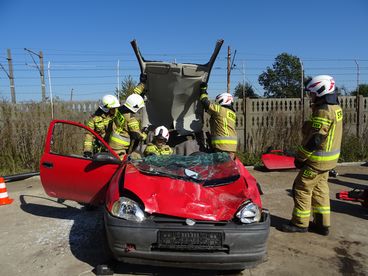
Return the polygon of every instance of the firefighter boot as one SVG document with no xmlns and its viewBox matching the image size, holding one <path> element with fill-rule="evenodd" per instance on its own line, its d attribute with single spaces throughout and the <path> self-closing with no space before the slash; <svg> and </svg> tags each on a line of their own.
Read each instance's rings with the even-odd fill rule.
<svg viewBox="0 0 368 276">
<path fill-rule="evenodd" d="M 306 227 L 299 227 L 295 225 L 290 222 L 288 223 L 290 224 L 284 224 L 282 225 L 280 230 L 284 232 L 297 232 L 304 233 L 308 231 L 308 228 Z"/>
<path fill-rule="evenodd" d="M 311 232 L 319 234 L 324 236 L 328 236 L 329 234 L 329 227 L 326 227 L 321 225 L 314 222 L 310 222 L 308 230 Z"/>
</svg>

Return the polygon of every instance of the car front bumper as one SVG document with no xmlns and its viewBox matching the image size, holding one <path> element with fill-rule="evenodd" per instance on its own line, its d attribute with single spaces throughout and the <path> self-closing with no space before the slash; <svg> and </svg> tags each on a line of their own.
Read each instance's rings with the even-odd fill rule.
<svg viewBox="0 0 368 276">
<path fill-rule="evenodd" d="M 129 221 L 112 216 L 107 210 L 105 210 L 104 219 L 108 243 L 114 257 L 119 261 L 128 263 L 158 266 L 221 270 L 238 270 L 253 267 L 259 263 L 264 261 L 267 248 L 267 240 L 270 228 L 270 216 L 268 211 L 264 209 L 261 222 L 257 223 L 240 225 L 232 222 L 223 224 L 209 223 L 197 223 L 193 226 L 189 226 L 184 223 L 160 222 L 149 220 L 139 223 Z M 221 233 L 222 241 L 221 248 L 215 249 L 188 250 L 176 249 L 162 249 L 157 246 L 159 233 L 163 231 L 177 232 L 199 233 Z"/>
</svg>

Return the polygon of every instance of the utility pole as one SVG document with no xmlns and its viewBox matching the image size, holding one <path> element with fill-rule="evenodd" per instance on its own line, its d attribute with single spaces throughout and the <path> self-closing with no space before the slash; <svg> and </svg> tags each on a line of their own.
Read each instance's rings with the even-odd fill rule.
<svg viewBox="0 0 368 276">
<path fill-rule="evenodd" d="M 72 103 L 73 99 L 73 90 L 74 90 L 72 87 L 70 94 L 70 100 Z"/>
<path fill-rule="evenodd" d="M 357 60 L 354 60 L 356 64 L 357 70 L 357 84 L 356 97 L 356 101 L 357 119 L 357 126 L 356 130 L 357 134 L 357 138 L 360 138 L 360 104 L 359 86 L 360 69 Z"/>
<path fill-rule="evenodd" d="M 36 53 L 31 50 L 24 48 L 24 50 L 28 52 L 30 55 L 38 70 L 40 75 L 41 83 L 41 96 L 43 103 L 46 99 L 46 90 L 44 72 L 43 55 L 43 51 L 39 51 L 39 54 Z M 40 66 L 36 63 L 32 55 L 32 54 L 38 56 L 39 58 Z"/>
<path fill-rule="evenodd" d="M 9 75 L 10 85 L 11 95 L 12 103 L 16 104 L 15 87 L 14 82 L 13 69 L 11 53 L 11 50 L 9 49 L 7 49 L 7 57 L 9 69 Z"/>
<path fill-rule="evenodd" d="M 231 64 L 231 55 L 230 46 L 228 46 L 227 63 L 227 93 L 230 93 L 230 80 Z"/>
<path fill-rule="evenodd" d="M 118 96 L 117 94 L 118 98 L 119 103 L 120 101 L 120 77 L 119 79 L 120 71 L 120 61 L 118 58 L 117 67 L 117 86 L 118 94 L 117 92 Z"/>
<path fill-rule="evenodd" d="M 243 76 L 242 85 L 243 83 L 242 88 L 242 93 L 244 99 L 245 97 L 245 72 L 244 65 L 244 61 L 242 61 L 242 78 Z"/>
<path fill-rule="evenodd" d="M 9 79 L 10 82 L 11 98 L 12 103 L 14 104 L 16 103 L 15 88 L 14 82 L 13 69 L 12 62 L 11 53 L 10 49 L 7 49 L 7 53 L 8 57 L 7 57 L 9 69 L 9 74 L 6 70 L 4 66 L 0 63 L 0 66 L 6 74 Z"/>
<path fill-rule="evenodd" d="M 246 149 L 246 134 L 247 136 L 246 129 L 247 125 L 246 124 L 246 105 L 245 88 L 245 74 L 244 63 L 244 59 L 242 62 L 242 69 L 243 85 L 242 90 L 243 100 L 242 98 L 243 106 L 243 115 L 244 117 L 243 122 L 244 126 L 243 137 L 244 144 L 243 147 L 243 151 L 247 150 Z"/>
<path fill-rule="evenodd" d="M 54 119 L 54 115 L 53 102 L 53 96 L 52 89 L 51 78 L 50 69 L 51 65 L 49 60 L 48 65 L 48 73 L 49 85 L 50 97 L 51 111 L 51 115 L 52 119 Z"/>
<path fill-rule="evenodd" d="M 42 94 L 42 101 L 44 102 L 46 99 L 46 91 L 44 75 L 44 70 L 43 55 L 42 51 L 39 51 L 40 67 L 41 86 Z"/>
<path fill-rule="evenodd" d="M 300 95 L 302 107 L 302 125 L 304 122 L 305 117 L 304 100 L 304 70 L 303 63 L 300 58 L 299 60 L 301 67 L 301 93 Z"/>
</svg>

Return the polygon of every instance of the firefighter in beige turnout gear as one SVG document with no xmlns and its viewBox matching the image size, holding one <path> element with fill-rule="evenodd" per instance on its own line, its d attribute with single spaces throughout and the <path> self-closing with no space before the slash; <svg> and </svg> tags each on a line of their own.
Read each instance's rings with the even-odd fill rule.
<svg viewBox="0 0 368 276">
<path fill-rule="evenodd" d="M 330 203 L 328 182 L 329 170 L 335 168 L 340 154 L 340 150 L 342 135 L 343 114 L 335 92 L 335 83 L 332 77 L 325 75 L 319 75 L 310 80 L 306 87 L 306 91 L 310 93 L 312 104 L 312 114 L 309 120 L 305 122 L 302 129 L 303 139 L 301 144 L 298 149 L 295 165 L 300 171 L 295 180 L 293 187 L 294 207 L 290 223 L 282 226 L 281 230 L 287 232 L 307 232 L 309 226 L 310 231 L 325 235 L 329 235 L 330 219 Z M 313 215 L 313 222 L 310 223 L 310 216 Z"/>
<path fill-rule="evenodd" d="M 99 107 L 96 111 L 87 122 L 86 125 L 93 130 L 99 134 L 103 139 L 107 140 L 109 135 L 109 127 L 112 120 L 115 115 L 116 108 L 120 106 L 118 99 L 112 95 L 105 95 L 99 103 Z M 85 137 L 84 144 L 84 157 L 91 158 L 93 154 L 99 151 L 99 147 L 97 141 L 91 132 L 87 132 Z"/>
<path fill-rule="evenodd" d="M 169 155 L 173 154 L 173 150 L 167 145 L 166 144 L 168 141 L 170 135 L 168 130 L 165 126 L 161 126 L 156 128 L 154 132 L 154 136 L 152 141 L 153 142 L 148 144 L 144 151 L 144 156 L 155 155 Z"/>
<path fill-rule="evenodd" d="M 112 149 L 123 159 L 124 155 L 129 152 L 128 151 L 133 139 L 142 140 L 146 140 L 147 136 L 144 132 L 141 132 L 140 123 L 134 116 L 145 104 L 143 98 L 140 96 L 145 88 L 144 83 L 141 82 L 134 90 L 134 93 L 128 96 L 123 106 L 119 107 L 116 111 L 112 126 L 112 132 L 109 138 L 109 144 Z"/>
<path fill-rule="evenodd" d="M 211 147 L 215 151 L 220 151 L 229 153 L 232 159 L 235 159 L 235 154 L 237 150 L 237 134 L 235 129 L 236 119 L 236 114 L 232 106 L 233 102 L 233 96 L 228 93 L 223 93 L 218 95 L 215 100 L 215 103 L 210 103 L 208 98 L 207 87 L 206 83 L 203 83 L 199 86 L 201 91 L 200 100 L 203 106 L 206 111 L 210 116 Z"/>
</svg>

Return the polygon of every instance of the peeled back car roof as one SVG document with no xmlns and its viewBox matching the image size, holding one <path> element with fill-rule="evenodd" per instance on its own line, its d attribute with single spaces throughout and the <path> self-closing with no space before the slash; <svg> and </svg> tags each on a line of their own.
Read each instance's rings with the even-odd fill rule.
<svg viewBox="0 0 368 276">
<path fill-rule="evenodd" d="M 198 103 L 199 95 L 199 87 L 201 82 L 207 82 L 214 62 L 222 45 L 223 40 L 219 40 L 213 53 L 208 63 L 204 64 L 188 64 L 172 63 L 156 61 L 146 61 L 142 56 L 135 41 L 131 42 L 142 71 L 147 74 L 147 82 L 146 87 L 147 91 L 147 95 L 146 107 L 143 112 L 143 126 L 153 125 L 158 126 L 163 125 L 169 128 L 177 130 L 179 135 L 184 135 L 195 132 L 201 131 L 203 126 L 203 113 L 202 106 Z"/>
</svg>

